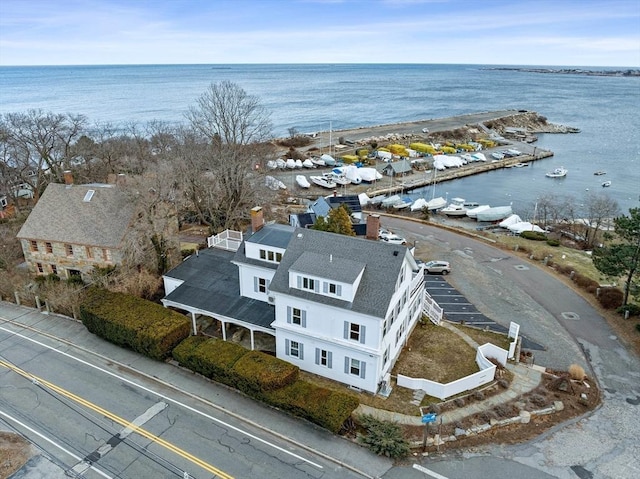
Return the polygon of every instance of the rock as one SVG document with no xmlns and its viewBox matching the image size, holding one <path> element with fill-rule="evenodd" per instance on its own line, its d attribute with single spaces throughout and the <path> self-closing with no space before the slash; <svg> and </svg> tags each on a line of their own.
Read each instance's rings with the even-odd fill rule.
<svg viewBox="0 0 640 479">
<path fill-rule="evenodd" d="M 523 424 L 527 424 L 529 423 L 531 418 L 531 414 L 527 411 L 521 411 L 519 417 L 520 415 L 520 422 Z"/>
<path fill-rule="evenodd" d="M 554 401 L 553 405 L 556 411 L 560 411 L 564 410 L 564 405 L 562 401 Z"/>
</svg>

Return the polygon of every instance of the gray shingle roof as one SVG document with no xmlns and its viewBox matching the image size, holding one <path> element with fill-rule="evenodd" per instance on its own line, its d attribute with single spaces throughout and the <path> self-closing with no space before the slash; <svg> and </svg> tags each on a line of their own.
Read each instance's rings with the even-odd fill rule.
<svg viewBox="0 0 640 479">
<path fill-rule="evenodd" d="M 112 248 L 119 247 L 129 226 L 134 210 L 131 200 L 120 190 L 109 185 L 74 185 L 69 187 L 65 185 L 51 183 L 47 187 L 17 235 L 20 238 Z M 89 190 L 95 191 L 90 201 L 83 201 Z"/>
<path fill-rule="evenodd" d="M 240 296 L 238 267 L 231 262 L 235 253 L 215 248 L 208 248 L 188 258 L 175 268 L 168 272 L 166 276 L 182 280 L 185 282 L 165 297 L 166 300 L 196 308 L 204 311 L 268 328 L 275 318 L 273 306 L 261 301 Z"/>
<path fill-rule="evenodd" d="M 280 264 L 268 289 L 273 291 L 333 305 L 383 319 L 395 290 L 396 279 L 408 250 L 405 246 L 388 244 L 370 240 L 314 230 L 297 228 L 294 233 Z M 314 269 L 314 274 L 321 277 L 332 278 L 342 269 L 341 262 L 348 268 L 356 269 L 365 264 L 364 271 L 354 302 L 349 303 L 310 292 L 289 287 L 288 272 L 299 259 L 309 251 L 326 259 L 318 261 Z"/>
</svg>

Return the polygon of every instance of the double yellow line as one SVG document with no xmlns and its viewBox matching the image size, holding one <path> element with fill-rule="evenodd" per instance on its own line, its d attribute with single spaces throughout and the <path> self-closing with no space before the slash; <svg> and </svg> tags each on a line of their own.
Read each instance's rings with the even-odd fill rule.
<svg viewBox="0 0 640 479">
<path fill-rule="evenodd" d="M 152 441 L 197 465 L 208 472 L 213 474 L 222 479 L 234 479 L 232 476 L 159 437 L 128 421 L 84 399 L 56 385 L 29 373 L 5 361 L 0 360 L 0 365 L 16 373 L 33 382 L 35 382 L 57 393 L 110 419 L 120 425 L 131 429 L 140 435 Z"/>
</svg>

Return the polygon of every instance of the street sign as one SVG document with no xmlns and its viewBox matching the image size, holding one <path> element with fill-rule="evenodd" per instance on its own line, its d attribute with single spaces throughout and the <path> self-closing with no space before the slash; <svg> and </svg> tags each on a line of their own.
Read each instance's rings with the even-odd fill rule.
<svg viewBox="0 0 640 479">
<path fill-rule="evenodd" d="M 436 420 L 437 415 L 434 413 L 430 413 L 422 416 L 422 423 L 426 424 L 435 422 Z"/>
</svg>

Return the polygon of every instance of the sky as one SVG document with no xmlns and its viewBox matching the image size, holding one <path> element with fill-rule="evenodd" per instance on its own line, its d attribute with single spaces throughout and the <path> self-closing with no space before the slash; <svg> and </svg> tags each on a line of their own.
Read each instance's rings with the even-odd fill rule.
<svg viewBox="0 0 640 479">
<path fill-rule="evenodd" d="M 0 0 L 0 65 L 178 64 L 279 63 L 395 63 L 629 67 L 640 68 L 640 0 L 217 0 Z"/>
</svg>

